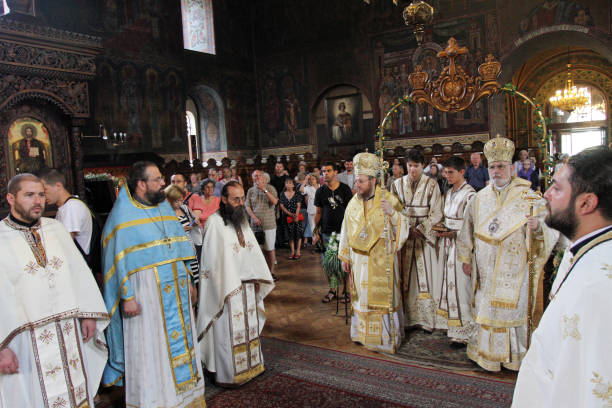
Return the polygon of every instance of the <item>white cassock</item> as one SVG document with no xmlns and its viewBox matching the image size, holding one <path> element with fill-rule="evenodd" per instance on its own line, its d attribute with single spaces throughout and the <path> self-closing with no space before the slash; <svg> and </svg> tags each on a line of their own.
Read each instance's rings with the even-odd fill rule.
<svg viewBox="0 0 612 408">
<path fill-rule="evenodd" d="M 474 333 L 476 328 L 473 323 L 472 312 L 472 301 L 474 290 L 474 281 L 462 272 L 462 263 L 457 258 L 456 235 L 454 238 L 446 237 L 440 239 L 439 244 L 441 270 L 442 274 L 440 292 L 436 297 L 438 304 L 437 314 L 441 317 L 436 323 L 442 328 L 447 328 L 447 336 L 455 342 L 467 343 L 470 337 Z M 443 211 L 444 217 L 444 225 L 451 230 L 458 234 L 463 224 L 465 212 L 470 201 L 476 193 L 473 187 L 465 182 L 455 192 L 452 187 L 445 194 Z"/>
<path fill-rule="evenodd" d="M 437 237 L 431 227 L 442 220 L 442 199 L 437 181 L 423 174 L 413 186 L 408 175 L 394 181 L 392 189 L 404 207 L 402 214 L 409 218 L 410 225 L 422 233 L 425 239 L 412 238 L 407 240 L 402 251 L 403 282 L 405 322 L 407 327 L 418 326 L 430 331 L 438 326 L 436 313 L 438 301 L 436 297 L 439 293 L 441 273 L 436 249 Z"/>
<path fill-rule="evenodd" d="M 240 385 L 250 380 L 263 372 L 264 368 L 260 337 L 265 321 L 264 299 L 274 288 L 273 280 L 263 254 L 249 225 L 245 223 L 241 226 L 242 238 L 232 224 L 225 225 L 221 216 L 217 212 L 208 218 L 204 232 L 200 278 L 199 301 L 197 329 L 202 361 L 207 370 L 215 374 L 217 385 Z"/>
<path fill-rule="evenodd" d="M 0 307 L 2 314 L 0 321 L 0 349 L 10 348 L 15 354 L 19 363 L 19 373 L 5 375 L 0 373 L 0 408 L 43 407 L 93 407 L 93 398 L 97 391 L 108 354 L 103 333 L 108 321 L 108 314 L 98 287 L 92 274 L 69 234 L 60 222 L 47 218 L 40 218 L 40 227 L 24 227 L 6 218 L 0 224 Z M 83 344 L 80 319 L 96 319 L 96 331 L 93 338 Z"/>
<path fill-rule="evenodd" d="M 552 299 L 544 313 L 538 327 L 532 335 L 530 347 L 522 363 L 515 388 L 512 406 L 517 408 L 528 407 L 544 408 L 549 407 L 612 407 L 612 256 L 612 230 L 609 226 L 595 234 L 574 254 L 568 249 L 564 256 L 551 290 Z"/>
</svg>

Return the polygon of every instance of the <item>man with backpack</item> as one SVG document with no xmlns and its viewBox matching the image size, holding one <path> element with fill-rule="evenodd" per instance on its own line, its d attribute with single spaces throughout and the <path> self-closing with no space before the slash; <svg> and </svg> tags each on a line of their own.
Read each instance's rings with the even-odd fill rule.
<svg viewBox="0 0 612 408">
<path fill-rule="evenodd" d="M 102 273 L 100 247 L 101 228 L 100 221 L 85 203 L 79 198 L 70 194 L 66 187 L 66 178 L 64 174 L 55 169 L 50 169 L 41 176 L 45 192 L 46 202 L 50 205 L 56 205 L 58 208 L 56 216 L 56 220 L 60 221 L 71 235 L 77 247 L 85 259 L 92 272 L 98 281 Z"/>
</svg>

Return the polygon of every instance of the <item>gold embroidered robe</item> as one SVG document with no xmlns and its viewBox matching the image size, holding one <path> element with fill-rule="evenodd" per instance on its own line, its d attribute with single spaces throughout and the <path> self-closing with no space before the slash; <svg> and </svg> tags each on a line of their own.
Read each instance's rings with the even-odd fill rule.
<svg viewBox="0 0 612 408">
<path fill-rule="evenodd" d="M 442 237 L 439 242 L 440 260 L 442 275 L 437 313 L 441 318 L 443 327 L 448 329 L 447 334 L 453 341 L 467 343 L 473 329 L 472 308 L 473 280 L 462 272 L 462 263 L 457 259 L 456 237 Z M 473 187 L 465 182 L 456 192 L 451 188 L 445 193 L 443 210 L 445 226 L 457 234 L 461 229 L 464 219 L 464 214 L 470 201 L 476 193 Z"/>
<path fill-rule="evenodd" d="M 514 393 L 512 407 L 518 408 L 527 407 L 552 408 L 561 407 L 612 407 L 612 355 L 609 351 L 610 345 L 612 314 L 612 231 L 594 237 L 573 255 L 569 250 L 565 253 L 566 269 L 559 269 L 551 290 L 552 299 L 544 313 L 538 327 L 533 333 L 530 347 L 520 368 Z"/>
<path fill-rule="evenodd" d="M 353 313 L 351 320 L 351 339 L 362 344 L 369 349 L 394 353 L 400 346 L 404 331 L 403 316 L 399 278 L 398 252 L 408 236 L 408 223 L 406 217 L 401 214 L 402 206 L 397 198 L 385 190 L 384 195 L 396 211 L 389 219 L 388 243 L 384 237 L 385 216 L 380 204 L 384 191 L 377 187 L 373 199 L 365 201 L 358 195 L 353 196 L 346 209 L 340 235 L 338 257 L 351 265 L 353 277 L 353 286 L 351 292 L 351 298 Z M 389 266 L 389 275 L 386 274 Z"/>
<path fill-rule="evenodd" d="M 397 195 L 404 208 L 402 212 L 409 220 L 410 227 L 414 227 L 423 234 L 425 239 L 413 238 L 406 241 L 402 251 L 402 274 L 405 321 L 406 326 L 419 326 L 427 330 L 433 330 L 436 326 L 436 313 L 438 301 L 434 296 L 438 296 L 441 283 L 441 273 L 439 265 L 437 249 L 437 237 L 431 228 L 442 220 L 442 199 L 437 182 L 426 175 L 422 174 L 413 191 L 409 176 L 405 176 L 393 182 L 393 193 Z"/>
<path fill-rule="evenodd" d="M 502 366 L 517 371 L 526 351 L 527 336 L 528 266 L 527 261 L 529 238 L 526 215 L 529 215 L 529 202 L 521 198 L 521 194 L 530 189 L 530 182 L 519 178 L 513 178 L 508 186 L 500 191 L 491 184 L 476 194 L 475 198 L 469 203 L 464 222 L 457 240 L 458 260 L 463 263 L 471 263 L 474 259 L 475 269 L 476 289 L 474 297 L 474 320 L 478 325 L 477 333 L 468 342 L 468 357 L 489 371 L 499 371 Z M 534 203 L 534 213 L 540 220 L 540 228 L 534 233 L 535 272 L 533 299 L 537 288 L 538 278 L 558 238 L 558 232 L 547 227 L 543 221 L 546 214 L 545 201 L 541 200 Z"/>
</svg>

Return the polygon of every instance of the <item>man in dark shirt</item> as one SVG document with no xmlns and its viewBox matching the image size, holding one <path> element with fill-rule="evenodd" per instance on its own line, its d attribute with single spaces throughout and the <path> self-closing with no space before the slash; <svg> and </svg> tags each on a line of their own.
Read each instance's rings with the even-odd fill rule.
<svg viewBox="0 0 612 408">
<path fill-rule="evenodd" d="M 314 202 L 316 208 L 315 223 L 320 229 L 318 238 L 321 239 L 323 246 L 326 246 L 330 237 L 333 232 L 340 233 L 346 207 L 353 195 L 350 187 L 347 185 L 338 181 L 338 167 L 334 164 L 328 161 L 322 167 L 325 178 L 325 184 L 316 191 Z M 336 297 L 337 295 L 334 289 L 330 288 L 328 293 L 323 299 L 323 303 L 328 303 Z"/>
<path fill-rule="evenodd" d="M 469 185 L 470 185 L 477 191 L 479 191 L 485 187 L 489 182 L 489 174 L 487 169 L 481 165 L 481 159 L 479 153 L 473 153 L 471 156 L 471 161 L 472 165 L 468 166 L 465 173 L 465 178 Z"/>
</svg>

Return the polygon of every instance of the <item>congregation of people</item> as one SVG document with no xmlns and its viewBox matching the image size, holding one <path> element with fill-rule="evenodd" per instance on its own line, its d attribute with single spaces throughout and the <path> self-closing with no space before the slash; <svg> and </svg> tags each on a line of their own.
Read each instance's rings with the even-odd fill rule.
<svg viewBox="0 0 612 408">
<path fill-rule="evenodd" d="M 351 305 L 350 339 L 376 352 L 396 353 L 406 340 L 406 330 L 443 331 L 454 349 L 462 349 L 482 370 L 520 370 L 513 403 L 515 407 L 546 406 L 595 406 L 593 384 L 612 378 L 612 359 L 605 351 L 610 320 L 611 266 L 606 253 L 612 244 L 611 181 L 612 152 L 606 147 L 588 149 L 572 157 L 563 157 L 542 199 L 542 173 L 525 149 L 514 163 L 514 143 L 498 136 L 484 145 L 485 166 L 479 153 L 472 153 L 469 167 L 460 155 L 427 163 L 422 151 L 414 149 L 393 161 L 388 173 L 377 155 L 363 151 L 341 163 L 325 162 L 312 168 L 302 161 L 293 175 L 279 161 L 270 175 L 262 169 L 253 170 L 249 189 L 233 168 L 209 169 L 204 179 L 199 173 L 171 175 L 168 186 L 159 168 L 151 162 L 135 162 L 99 235 L 96 216 L 85 202 L 68 192 L 65 175 L 54 169 L 37 176 L 23 173 L 12 178 L 7 186 L 10 214 L 0 224 L 0 249 L 6 253 L 0 262 L 3 342 L 0 346 L 0 407 L 95 406 L 99 386 L 124 386 L 126 407 L 205 407 L 204 376 L 221 386 L 240 386 L 265 371 L 260 336 L 266 321 L 264 299 L 275 288 L 278 248 L 292 262 L 300 262 L 304 248 L 324 254 L 332 236 L 339 236 L 338 254 L 344 275 L 341 287 L 330 287 L 320 300 L 325 303 L 338 299 Z M 551 290 L 550 301 L 535 332 L 531 321 L 540 277 L 553 250 L 564 253 Z M 43 217 L 46 205 L 57 205 L 56 219 Z"/>
</svg>

